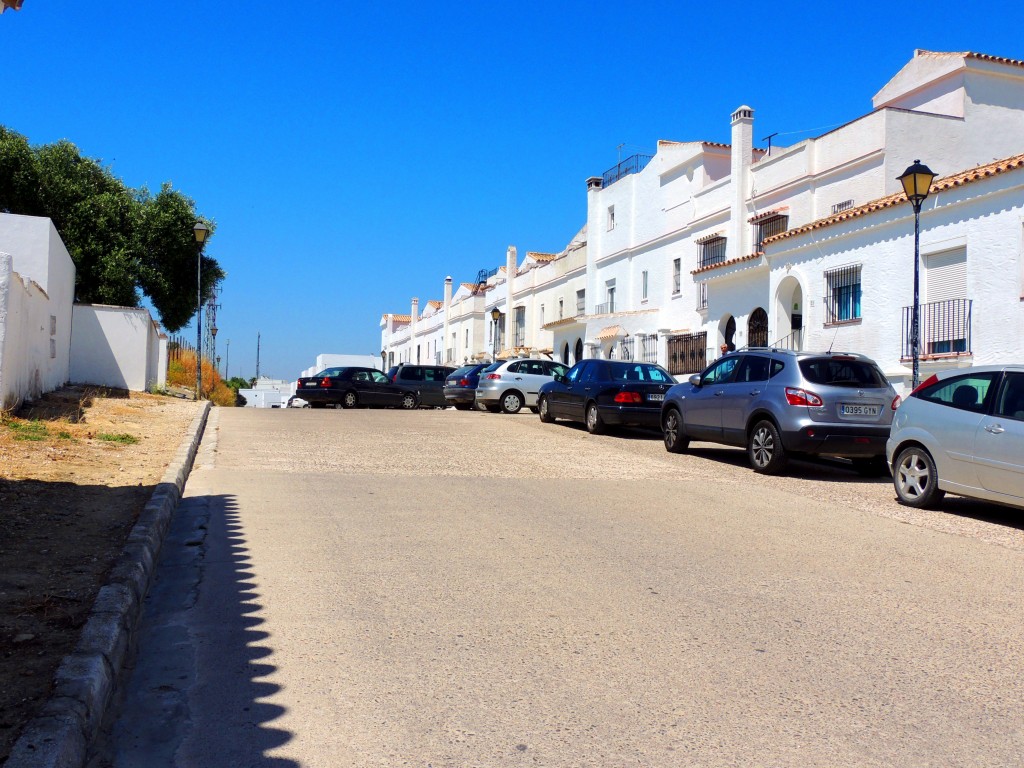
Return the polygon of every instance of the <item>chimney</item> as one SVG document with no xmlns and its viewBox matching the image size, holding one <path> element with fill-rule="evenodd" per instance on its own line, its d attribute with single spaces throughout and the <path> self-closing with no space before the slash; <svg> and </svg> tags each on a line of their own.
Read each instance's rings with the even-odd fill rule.
<svg viewBox="0 0 1024 768">
<path fill-rule="evenodd" d="M 448 343 L 449 345 L 449 326 L 450 310 L 452 298 L 452 276 L 446 276 L 444 286 L 444 326 L 442 342 L 443 363 L 447 363 L 449 356 Z M 453 348 L 450 352 L 453 359 L 455 350 Z"/>
<path fill-rule="evenodd" d="M 732 113 L 731 181 L 733 197 L 732 204 L 727 258 L 738 258 L 748 255 L 751 251 L 751 240 L 750 227 L 747 222 L 747 201 L 751 187 L 751 170 L 753 146 L 753 109 L 748 106 L 741 106 Z"/>
<path fill-rule="evenodd" d="M 415 331 L 418 318 L 418 297 L 413 297 L 411 301 L 410 326 L 410 341 L 414 341 Z"/>
<path fill-rule="evenodd" d="M 511 245 L 507 248 L 506 259 L 506 288 L 507 292 L 506 297 L 505 338 L 507 348 L 511 349 L 514 341 L 513 332 L 513 310 L 512 312 L 514 286 L 517 267 L 517 250 L 515 246 Z"/>
</svg>

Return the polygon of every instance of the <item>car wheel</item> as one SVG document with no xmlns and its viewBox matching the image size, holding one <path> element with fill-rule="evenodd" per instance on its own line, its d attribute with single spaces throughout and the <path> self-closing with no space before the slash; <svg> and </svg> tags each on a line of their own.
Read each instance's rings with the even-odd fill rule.
<svg viewBox="0 0 1024 768">
<path fill-rule="evenodd" d="M 539 399 L 537 411 L 538 411 L 540 421 L 544 423 L 553 423 L 556 419 L 551 415 L 547 396 Z"/>
<path fill-rule="evenodd" d="M 587 407 L 585 415 L 585 422 L 588 432 L 592 434 L 602 434 L 607 430 L 598 410 L 596 403 L 592 402 Z"/>
<path fill-rule="evenodd" d="M 945 495 L 945 491 L 939 489 L 937 469 L 933 459 L 927 450 L 919 446 L 910 446 L 901 451 L 894 462 L 893 479 L 895 489 L 900 502 L 911 507 L 924 508 L 938 503 Z"/>
<path fill-rule="evenodd" d="M 666 450 L 673 453 L 684 453 L 688 448 L 690 440 L 684 435 L 681 416 L 680 412 L 674 407 L 670 407 L 665 413 L 662 424 L 663 437 Z"/>
<path fill-rule="evenodd" d="M 757 423 L 749 435 L 748 444 L 748 454 L 750 462 L 755 472 L 768 475 L 781 473 L 788 462 L 788 457 L 780 439 L 778 431 L 773 423 L 766 420 Z"/>
<path fill-rule="evenodd" d="M 418 401 L 416 397 L 413 393 L 407 393 L 402 396 L 401 403 L 401 408 L 408 410 L 414 409 L 418 407 Z"/>
<path fill-rule="evenodd" d="M 529 407 L 529 409 L 532 413 L 536 414 L 539 412 L 539 408 L 535 406 L 531 407 Z"/>
<path fill-rule="evenodd" d="M 493 404 L 485 404 L 485 410 L 491 413 L 499 413 L 501 410 L 501 406 Z"/>
<path fill-rule="evenodd" d="M 511 391 L 504 394 L 501 401 L 501 408 L 504 413 L 509 414 L 514 414 L 519 412 L 523 405 L 522 396 L 517 392 Z"/>
<path fill-rule="evenodd" d="M 473 406 L 468 403 L 456 403 L 454 407 L 458 410 L 471 410 Z"/>
<path fill-rule="evenodd" d="M 349 391 L 344 394 L 342 402 L 342 406 L 347 409 L 355 408 L 358 404 L 358 397 L 356 392 L 352 391 Z"/>
</svg>

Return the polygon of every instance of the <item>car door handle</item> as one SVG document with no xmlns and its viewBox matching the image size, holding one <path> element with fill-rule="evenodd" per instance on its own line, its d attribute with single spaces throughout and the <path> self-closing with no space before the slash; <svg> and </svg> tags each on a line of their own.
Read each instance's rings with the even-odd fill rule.
<svg viewBox="0 0 1024 768">
<path fill-rule="evenodd" d="M 750 391 L 749 395 L 753 396 L 756 396 L 762 393 L 761 392 L 761 391 L 757 389 Z"/>
<path fill-rule="evenodd" d="M 522 377 L 518 376 L 514 378 L 516 379 L 514 380 L 518 381 L 522 381 Z"/>
<path fill-rule="evenodd" d="M 985 430 L 993 434 L 1002 434 L 1005 430 L 998 424 L 991 424 L 986 426 Z"/>
<path fill-rule="evenodd" d="M 715 392 L 714 395 L 716 397 L 720 397 L 724 395 L 724 391 L 722 390 Z"/>
</svg>

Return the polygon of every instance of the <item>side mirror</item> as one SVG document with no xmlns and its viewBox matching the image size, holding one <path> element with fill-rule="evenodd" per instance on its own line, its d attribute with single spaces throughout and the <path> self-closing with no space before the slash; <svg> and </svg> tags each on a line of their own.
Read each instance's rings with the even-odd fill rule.
<svg viewBox="0 0 1024 768">
<path fill-rule="evenodd" d="M 701 387 L 701 378 L 700 374 L 692 374 L 688 380 L 690 385 L 697 387 Z"/>
<path fill-rule="evenodd" d="M 561 384 L 567 384 L 567 379 L 563 374 L 555 373 L 553 377 L 554 381 L 555 381 Z"/>
</svg>

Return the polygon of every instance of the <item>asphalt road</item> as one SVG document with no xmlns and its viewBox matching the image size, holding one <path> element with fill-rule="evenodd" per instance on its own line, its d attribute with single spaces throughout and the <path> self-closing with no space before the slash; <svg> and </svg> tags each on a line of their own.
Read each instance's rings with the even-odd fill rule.
<svg viewBox="0 0 1024 768">
<path fill-rule="evenodd" d="M 459 766 L 984 766 L 1024 764 L 1024 513 L 953 499 L 945 512 L 921 513 L 897 507 L 889 479 L 864 480 L 841 466 L 796 463 L 787 478 L 764 478 L 749 471 L 741 451 L 702 445 L 686 456 L 668 455 L 658 439 L 637 432 L 597 437 L 566 424 L 544 425 L 530 413 L 508 416 L 472 412 L 214 409 L 144 616 L 136 667 L 97 766 L 155 766 Z"/>
</svg>

